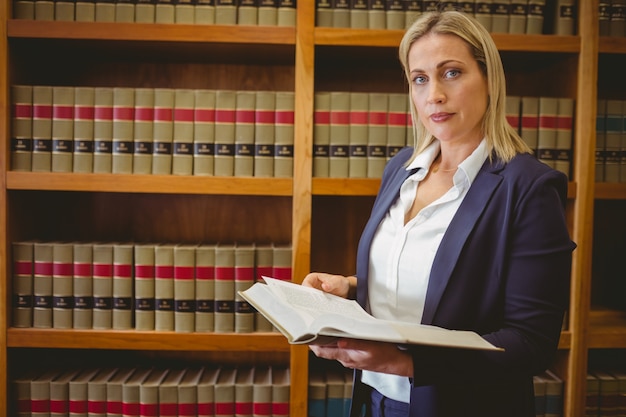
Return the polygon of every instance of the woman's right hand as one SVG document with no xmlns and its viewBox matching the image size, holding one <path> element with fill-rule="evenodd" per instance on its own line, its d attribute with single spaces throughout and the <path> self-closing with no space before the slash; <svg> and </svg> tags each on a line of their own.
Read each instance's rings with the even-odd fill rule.
<svg viewBox="0 0 626 417">
<path fill-rule="evenodd" d="M 347 277 L 342 275 L 335 275 L 326 273 L 312 272 L 307 275 L 303 280 L 302 285 L 315 288 L 344 298 L 354 298 L 354 294 L 356 294 L 356 277 L 352 276 Z"/>
</svg>

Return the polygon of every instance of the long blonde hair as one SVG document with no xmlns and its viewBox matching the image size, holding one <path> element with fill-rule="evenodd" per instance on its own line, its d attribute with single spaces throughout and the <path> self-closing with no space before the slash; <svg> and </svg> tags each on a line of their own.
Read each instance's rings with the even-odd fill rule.
<svg viewBox="0 0 626 417">
<path fill-rule="evenodd" d="M 506 84 L 502 62 L 496 46 L 488 32 L 480 23 L 466 14 L 456 11 L 426 12 L 418 18 L 407 30 L 402 39 L 399 49 L 399 57 L 409 85 L 409 92 L 412 88 L 408 58 L 410 49 L 414 42 L 428 34 L 441 34 L 454 35 L 465 41 L 487 81 L 488 91 L 488 104 L 482 122 L 482 131 L 486 139 L 490 155 L 493 151 L 498 158 L 505 162 L 510 161 L 517 153 L 528 153 L 533 152 L 506 120 Z M 436 139 L 424 126 L 420 121 L 413 101 L 409 100 L 413 123 L 414 143 L 414 152 L 411 160 Z"/>
</svg>

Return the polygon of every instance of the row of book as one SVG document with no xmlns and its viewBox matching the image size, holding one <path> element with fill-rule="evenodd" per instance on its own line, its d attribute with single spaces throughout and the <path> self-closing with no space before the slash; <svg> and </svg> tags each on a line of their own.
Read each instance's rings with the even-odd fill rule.
<svg viewBox="0 0 626 417">
<path fill-rule="evenodd" d="M 322 27 L 374 29 L 403 29 L 409 26 L 421 13 L 442 10 L 457 10 L 472 15 L 489 31 L 493 33 L 575 35 L 575 14 L 576 4 L 575 0 L 562 0 L 547 2 L 543 0 L 479 0 L 465 1 L 395 0 L 316 0 L 316 25 Z M 547 25 L 546 16 L 554 16 L 553 24 Z"/>
<path fill-rule="evenodd" d="M 599 0 L 598 4 L 599 12 L 599 32 L 600 36 L 607 36 L 622 37 L 626 36 L 626 0 Z"/>
<path fill-rule="evenodd" d="M 207 244 L 193 245 L 112 243 L 40 242 L 21 241 L 12 243 L 13 257 L 12 286 L 13 290 L 13 327 L 58 328 L 56 329 L 147 330 L 185 332 L 229 332 L 246 333 L 258 331 L 274 331 L 272 325 L 239 296 L 238 292 L 246 289 L 265 276 L 291 281 L 291 245 L 257 244 Z"/>
<path fill-rule="evenodd" d="M 626 100 L 607 99 L 599 99 L 597 106 L 596 131 L 596 151 L 595 166 L 596 170 L 595 174 L 597 182 L 626 183 Z"/>
<path fill-rule="evenodd" d="M 104 22 L 137 23 L 220 25 L 248 25 L 293 27 L 296 23 L 296 0 L 160 0 L 156 1 L 122 0 L 14 0 L 14 18 L 31 20 L 52 21 Z"/>
<path fill-rule="evenodd" d="M 586 385 L 587 391 L 585 411 L 585 416 L 592 417 L 626 416 L 626 371 L 615 369 L 610 370 L 592 370 L 587 374 Z"/>
<path fill-rule="evenodd" d="M 60 370 L 56 369 L 27 373 L 13 380 L 16 417 L 73 416 L 108 417 L 233 417 L 289 417 L 290 397 L 290 372 L 288 368 L 275 366 L 207 367 L 179 369 L 157 368 L 96 368 Z"/>
<path fill-rule="evenodd" d="M 550 370 L 547 370 L 542 373 L 533 377 L 533 384 L 535 396 L 535 413 L 536 417 L 561 417 L 563 414 L 563 398 L 564 382 L 558 375 Z"/>
<path fill-rule="evenodd" d="M 248 91 L 158 88 L 43 86 L 13 85 L 12 90 L 11 170 L 20 171 L 174 175 L 191 175 L 291 177 L 293 172 L 294 110 L 294 93 L 282 91 Z"/>
</svg>

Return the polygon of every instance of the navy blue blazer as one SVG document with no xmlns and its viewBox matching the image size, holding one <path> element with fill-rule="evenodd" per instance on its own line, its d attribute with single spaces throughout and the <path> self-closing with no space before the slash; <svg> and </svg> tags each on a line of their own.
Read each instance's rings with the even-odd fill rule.
<svg viewBox="0 0 626 417">
<path fill-rule="evenodd" d="M 505 352 L 493 352 L 412 346 L 408 349 L 414 360 L 414 376 L 411 381 L 410 417 L 473 416 L 534 416 L 534 398 L 532 376 L 547 368 L 555 356 L 569 296 L 572 252 L 575 247 L 569 236 L 564 211 L 567 194 L 567 179 L 565 175 L 548 167 L 529 154 L 520 154 L 507 164 L 495 159 L 484 163 L 445 233 L 433 263 L 425 301 L 422 322 L 450 329 L 473 330 L 496 346 L 504 348 Z M 405 148 L 389 161 L 384 172 L 379 192 L 359 243 L 357 258 L 357 299 L 364 307 L 368 296 L 368 270 L 371 242 L 380 222 L 398 197 L 402 182 L 415 171 L 407 171 L 404 165 L 412 153 L 412 148 Z M 356 416 L 369 399 L 368 387 L 360 382 L 360 371 L 355 371 L 352 416 Z"/>
</svg>

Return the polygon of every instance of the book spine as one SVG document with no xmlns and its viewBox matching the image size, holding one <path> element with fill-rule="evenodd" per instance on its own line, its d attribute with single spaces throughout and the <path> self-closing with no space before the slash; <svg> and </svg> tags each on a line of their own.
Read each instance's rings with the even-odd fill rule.
<svg viewBox="0 0 626 417">
<path fill-rule="evenodd" d="M 330 140 L 330 92 L 316 92 L 314 99 L 314 111 L 313 154 L 313 169 L 312 173 L 314 177 L 321 177 L 325 178 L 329 177 L 329 162 Z"/>
<path fill-rule="evenodd" d="M 197 400 L 196 405 L 197 412 L 192 415 L 199 417 L 213 417 L 217 415 L 222 415 L 216 412 L 216 401 L 215 384 L 217 378 L 212 378 L 211 371 L 205 371 L 197 385 L 197 392 L 196 396 Z M 234 417 L 234 407 L 231 408 L 229 414 L 226 414 Z M 222 408 L 220 412 L 224 411 Z M 233 400 L 233 406 L 234 404 L 234 398 Z"/>
<path fill-rule="evenodd" d="M 172 171 L 173 124 L 174 94 L 174 89 L 164 89 L 160 88 L 155 90 L 154 106 L 154 140 L 153 155 L 152 174 L 163 175 L 170 175 Z"/>
<path fill-rule="evenodd" d="M 183 378 L 177 387 L 177 409 L 178 417 L 197 417 L 198 397 L 198 383 L 204 372 L 203 368 L 199 369 L 189 369 L 185 374 Z"/>
<path fill-rule="evenodd" d="M 33 287 L 34 304 L 33 307 L 33 327 L 38 328 L 52 328 L 52 293 L 53 253 L 52 244 L 48 243 L 34 243 L 34 264 Z"/>
<path fill-rule="evenodd" d="M 117 371 L 117 368 L 100 370 L 96 376 L 87 382 L 87 403 L 88 417 L 107 417 L 107 382 L 113 377 Z"/>
<path fill-rule="evenodd" d="M 611 0 L 598 0 L 599 36 L 610 36 L 610 27 L 611 5 Z"/>
<path fill-rule="evenodd" d="M 254 318 L 255 312 L 250 304 L 241 297 L 238 293 L 247 289 L 254 284 L 255 274 L 255 244 L 248 245 L 236 245 L 235 250 L 235 266 L 234 270 L 235 292 L 235 332 L 240 333 L 249 333 L 255 330 Z"/>
<path fill-rule="evenodd" d="M 256 92 L 250 91 L 236 91 L 236 98 L 235 121 L 235 139 L 234 162 L 234 176 L 252 176 L 254 172 L 254 141 Z"/>
<path fill-rule="evenodd" d="M 389 109 L 388 113 L 387 132 L 386 157 L 387 160 L 396 155 L 406 144 L 406 138 L 407 112 L 408 98 L 407 94 L 401 93 L 399 94 L 393 93 L 388 95 Z"/>
<path fill-rule="evenodd" d="M 493 0 L 477 0 L 475 6 L 474 12 L 474 16 L 490 33 L 492 30 L 492 26 L 493 14 L 492 10 L 493 4 Z"/>
<path fill-rule="evenodd" d="M 54 3 L 52 0 L 36 0 L 34 7 L 34 16 L 35 20 L 42 21 L 53 21 L 55 12 Z"/>
<path fill-rule="evenodd" d="M 274 153 L 276 93 L 272 91 L 259 91 L 256 93 L 255 104 L 254 148 L 254 177 L 272 177 L 274 173 Z"/>
<path fill-rule="evenodd" d="M 388 95 L 384 93 L 369 93 L 368 143 L 367 160 L 367 178 L 381 178 L 386 163 L 387 127 L 388 99 Z"/>
<path fill-rule="evenodd" d="M 95 91 L 93 87 L 75 87 L 73 131 L 73 164 L 72 171 L 80 173 L 91 173 L 93 169 L 94 145 L 94 109 Z"/>
<path fill-rule="evenodd" d="M 288 368 L 272 367 L 272 417 L 285 417 L 289 416 L 290 400 L 290 372 Z"/>
<path fill-rule="evenodd" d="M 179 175 L 192 175 L 193 171 L 193 146 L 194 124 L 194 111 L 195 99 L 194 90 L 188 89 L 177 89 L 175 92 L 173 122 L 173 143 L 172 166 L 172 174 Z"/>
<path fill-rule="evenodd" d="M 515 131 L 520 134 L 521 117 L 520 113 L 521 109 L 521 97 L 517 96 L 507 95 L 506 99 L 505 110 L 506 114 L 506 118 L 508 122 Z"/>
<path fill-rule="evenodd" d="M 492 22 L 491 33 L 508 33 L 511 8 L 511 0 L 494 0 L 492 7 Z"/>
<path fill-rule="evenodd" d="M 134 245 L 134 256 L 135 262 L 134 266 L 135 288 L 135 329 L 140 330 L 154 330 L 155 320 L 155 292 L 154 255 L 155 249 L 154 245 L 148 244 Z"/>
<path fill-rule="evenodd" d="M 330 368 L 326 370 L 326 415 L 328 416 L 333 415 L 340 416 L 343 414 L 344 384 L 345 384 L 343 375 L 336 369 Z"/>
<path fill-rule="evenodd" d="M 62 0 L 54 0 L 54 20 L 59 21 L 75 21 L 75 0 L 70 1 Z"/>
<path fill-rule="evenodd" d="M 527 19 L 526 34 L 542 34 L 545 14 L 546 2 L 545 0 L 528 0 L 528 12 Z"/>
<path fill-rule="evenodd" d="M 276 92 L 275 138 L 274 169 L 274 177 L 278 177 L 289 178 L 293 176 L 294 138 L 294 128 L 295 108 L 294 93 L 283 91 L 281 92 Z"/>
<path fill-rule="evenodd" d="M 92 267 L 93 275 L 93 329 L 112 329 L 113 289 L 113 246 L 109 244 L 93 244 L 93 263 Z"/>
<path fill-rule="evenodd" d="M 113 89 L 108 87 L 96 87 L 94 91 L 94 140 L 93 173 L 111 173 L 112 169 L 112 149 L 113 127 Z"/>
<path fill-rule="evenodd" d="M 178 401 L 178 387 L 186 371 L 186 369 L 179 370 L 173 369 L 169 371 L 167 376 L 159 386 L 158 389 L 158 411 L 154 414 L 163 417 L 178 417 L 177 407 Z"/>
<path fill-rule="evenodd" d="M 548 97 L 539 97 L 539 126 L 538 131 L 537 154 L 538 159 L 548 165 L 554 168 L 556 159 L 555 153 L 556 151 L 556 124 L 558 108 L 558 101 L 556 98 Z"/>
<path fill-rule="evenodd" d="M 15 19 L 34 20 L 35 18 L 35 0 L 15 0 L 13 8 L 13 16 Z"/>
<path fill-rule="evenodd" d="M 265 366 L 256 366 L 254 369 L 254 383 L 252 389 L 252 417 L 272 417 L 272 412 L 271 408 L 272 402 L 272 392 L 271 367 Z"/>
<path fill-rule="evenodd" d="M 368 0 L 349 0 L 350 27 L 356 29 L 368 29 Z"/>
<path fill-rule="evenodd" d="M 215 309 L 214 318 L 215 332 L 221 333 L 228 332 L 234 332 L 234 319 L 235 279 L 234 275 L 235 267 L 235 249 L 234 245 L 224 244 L 218 244 L 215 250 Z"/>
<path fill-rule="evenodd" d="M 174 297 L 175 331 L 180 332 L 193 332 L 195 328 L 196 302 L 195 281 L 196 246 L 179 245 L 174 248 Z"/>
<path fill-rule="evenodd" d="M 259 1 L 255 0 L 237 0 L 237 24 L 242 25 L 257 25 L 259 18 Z"/>
<path fill-rule="evenodd" d="M 91 329 L 93 326 L 93 276 L 92 272 L 93 256 L 93 245 L 88 243 L 76 243 L 73 248 L 73 295 L 74 299 L 73 322 L 73 327 L 77 329 Z"/>
<path fill-rule="evenodd" d="M 88 381 L 96 375 L 98 371 L 97 369 L 86 369 L 79 372 L 74 378 L 69 381 L 68 394 L 68 417 L 88 417 Z"/>
<path fill-rule="evenodd" d="M 116 9 L 114 0 L 97 0 L 95 4 L 95 22 L 115 22 L 115 15 Z"/>
<path fill-rule="evenodd" d="M 234 173 L 235 129 L 236 111 L 236 92 L 227 90 L 217 90 L 216 95 L 215 128 L 214 176 L 232 176 Z"/>
<path fill-rule="evenodd" d="M 385 25 L 387 29 L 394 30 L 404 30 L 406 23 L 406 10 L 407 2 L 402 0 L 385 0 Z"/>
<path fill-rule="evenodd" d="M 31 171 L 32 167 L 33 131 L 32 125 L 33 121 L 33 87 L 25 85 L 13 85 L 11 88 L 11 102 L 12 106 L 11 125 L 11 170 L 18 171 Z"/>
<path fill-rule="evenodd" d="M 73 327 L 72 317 L 73 315 L 73 245 L 64 243 L 54 243 L 53 246 L 52 288 L 53 292 L 52 303 L 52 308 L 53 328 L 65 329 L 69 329 Z"/>
<path fill-rule="evenodd" d="M 157 0 L 157 3 L 155 7 L 155 23 L 166 24 L 175 24 L 175 0 Z"/>
<path fill-rule="evenodd" d="M 339 28 L 347 28 L 351 27 L 350 4 L 350 0 L 331 0 L 332 22 L 332 27 Z"/>
<path fill-rule="evenodd" d="M 170 245 L 157 245 L 155 248 L 155 330 L 160 331 L 173 331 L 175 319 L 174 312 L 175 299 L 174 268 L 174 246 Z"/>
<path fill-rule="evenodd" d="M 127 330 L 133 328 L 133 254 L 134 249 L 132 244 L 115 244 L 113 247 L 113 265 L 112 288 L 113 305 L 112 308 L 112 328 L 118 330 Z"/>
<path fill-rule="evenodd" d="M 333 19 L 332 0 L 316 0 L 315 4 L 316 8 L 316 26 L 321 27 L 333 27 Z"/>
<path fill-rule="evenodd" d="M 368 29 L 386 29 L 385 0 L 368 0 Z"/>
<path fill-rule="evenodd" d="M 33 114 L 32 125 L 33 145 L 31 167 L 33 171 L 40 172 L 51 172 L 52 148 L 52 109 L 53 103 L 52 86 L 33 86 Z"/>
<path fill-rule="evenodd" d="M 233 25 L 237 24 L 237 6 L 235 0 L 215 0 L 215 23 L 221 25 Z"/>
<path fill-rule="evenodd" d="M 139 369 L 126 381 L 122 385 L 122 417 L 141 417 L 141 411 L 140 394 L 141 384 L 148 376 L 151 370 L 147 369 Z"/>
<path fill-rule="evenodd" d="M 134 91 L 134 115 L 133 138 L 133 154 L 132 169 L 134 174 L 152 174 L 152 163 L 154 127 L 154 89 L 150 88 L 136 88 Z"/>
<path fill-rule="evenodd" d="M 198 0 L 194 7 L 194 20 L 195 24 L 212 24 L 216 23 L 216 9 L 215 0 Z"/>
<path fill-rule="evenodd" d="M 154 417 L 159 416 L 159 389 L 160 385 L 167 375 L 169 371 L 166 369 L 164 370 L 155 370 L 140 384 L 139 391 L 139 417 Z"/>
<path fill-rule="evenodd" d="M 273 250 L 273 258 L 272 277 L 281 280 L 288 281 L 292 280 L 292 245 L 274 245 Z"/>
<path fill-rule="evenodd" d="M 620 155 L 622 127 L 623 101 L 611 99 L 606 101 L 606 116 L 605 127 L 606 131 L 605 140 L 605 159 L 604 182 L 619 182 L 620 178 Z"/>
<path fill-rule="evenodd" d="M 555 13 L 555 35 L 575 35 L 575 0 L 558 0 L 557 3 Z"/>
<path fill-rule="evenodd" d="M 262 276 L 272 276 L 273 270 L 273 245 L 269 244 L 264 244 L 262 245 L 256 245 L 255 255 L 256 257 L 255 263 L 256 271 L 255 282 L 263 282 Z M 273 325 L 263 316 L 264 315 L 255 310 L 255 330 L 261 332 L 269 332 L 273 330 Z"/>
<path fill-rule="evenodd" d="M 405 4 L 405 27 L 403 28 L 408 28 L 422 13 L 423 8 L 422 7 L 423 5 L 421 0 L 402 0 Z M 473 14 L 473 4 L 472 6 L 472 16 Z"/>
<path fill-rule="evenodd" d="M 569 98 L 558 98 L 558 112 L 556 130 L 556 155 L 555 168 L 570 177 L 570 169 L 572 158 L 572 136 L 573 126 L 574 100 Z"/>
<path fill-rule="evenodd" d="M 297 16 L 296 11 L 296 0 L 278 0 L 277 17 L 277 26 L 282 27 L 296 27 L 296 20 Z"/>
<path fill-rule="evenodd" d="M 15 408 L 17 417 L 31 417 L 31 383 L 36 374 L 33 371 L 22 375 L 13 380 L 12 383 L 13 394 L 15 399 Z"/>
<path fill-rule="evenodd" d="M 174 5 L 175 10 L 174 15 L 175 20 L 175 24 L 195 24 L 195 11 L 197 7 L 194 0 L 177 0 Z"/>
<path fill-rule="evenodd" d="M 626 1 L 622 0 L 612 0 L 611 5 L 610 11 L 609 28 L 609 36 L 620 37 L 624 37 L 626 34 Z M 573 12 L 573 5 L 572 10 Z"/>
<path fill-rule="evenodd" d="M 194 120 L 194 140 L 193 163 L 193 175 L 214 175 L 214 170 L 215 121 L 216 113 L 215 107 L 216 103 L 216 92 L 211 90 L 195 90 L 195 97 Z"/>
<path fill-rule="evenodd" d="M 236 377 L 237 369 L 226 369 L 222 368 L 216 383 L 215 384 L 214 395 L 215 413 L 215 417 L 228 417 L 235 416 L 236 412 L 235 406 L 236 402 L 235 392 L 236 388 Z"/>
<path fill-rule="evenodd" d="M 196 261 L 195 270 L 195 305 L 196 309 L 195 316 L 195 332 L 211 332 L 214 330 L 215 306 L 215 245 L 205 245 L 197 246 L 195 256 Z"/>
<path fill-rule="evenodd" d="M 596 137 L 595 160 L 595 182 L 604 182 L 604 170 L 606 158 L 605 157 L 606 131 L 606 100 L 602 99 L 598 99 L 597 103 L 596 126 Z"/>
<path fill-rule="evenodd" d="M 528 0 L 511 0 L 511 5 L 509 23 L 508 33 L 513 34 L 524 34 L 526 31 L 526 26 L 528 11 Z"/>
<path fill-rule="evenodd" d="M 155 23 L 156 7 L 156 0 L 134 0 L 135 12 L 134 18 L 134 22 L 139 23 Z"/>
<path fill-rule="evenodd" d="M 52 130 L 52 145 L 51 170 L 54 172 L 71 172 L 73 165 L 73 135 L 74 113 L 74 87 L 55 87 L 53 89 Z"/>
<path fill-rule="evenodd" d="M 25 328 L 32 327 L 33 323 L 33 246 L 33 242 L 12 242 L 13 266 L 13 277 L 12 281 L 13 301 L 13 326 Z"/>
<path fill-rule="evenodd" d="M 64 372 L 54 379 L 50 381 L 49 387 L 50 391 L 50 417 L 60 417 L 69 415 L 69 381 L 79 372 L 73 368 Z"/>
<path fill-rule="evenodd" d="M 254 368 L 242 366 L 237 369 L 237 375 L 235 383 L 235 397 L 234 401 L 235 405 L 235 417 L 252 417 L 253 407 L 253 400 Z"/>
<path fill-rule="evenodd" d="M 329 138 L 330 142 L 329 163 L 329 177 L 334 178 L 344 178 L 348 177 L 349 169 L 349 150 L 350 96 L 348 92 L 330 92 L 330 115 Z"/>
<path fill-rule="evenodd" d="M 308 391 L 308 417 L 322 417 L 326 416 L 326 402 L 327 398 L 326 393 L 326 383 L 323 369 L 313 369 L 309 372 Z"/>
<path fill-rule="evenodd" d="M 521 117 L 522 115 L 520 131 L 522 138 L 526 143 L 534 152 L 537 156 L 538 142 L 539 118 L 539 97 L 522 97 L 521 107 Z"/>
<path fill-rule="evenodd" d="M 134 112 L 134 88 L 116 87 L 113 90 L 113 118 L 112 141 L 112 172 L 119 174 L 131 174 L 133 171 L 133 160 Z M 119 2 L 116 6 L 121 6 Z"/>
<path fill-rule="evenodd" d="M 349 145 L 348 168 L 348 177 L 357 178 L 365 178 L 367 175 L 367 159 L 369 104 L 369 94 L 361 92 L 350 92 L 349 117 Z"/>
<path fill-rule="evenodd" d="M 123 388 L 124 382 L 128 380 L 135 372 L 137 370 L 130 368 L 132 369 L 122 370 L 111 380 L 106 383 L 106 403 L 107 417 L 122 417 L 123 409 Z"/>
<path fill-rule="evenodd" d="M 96 0 L 77 0 L 75 8 L 75 20 L 78 22 L 95 22 L 95 14 Z"/>
<path fill-rule="evenodd" d="M 278 10 L 279 0 L 258 0 L 258 24 L 261 26 L 278 26 Z"/>
</svg>

